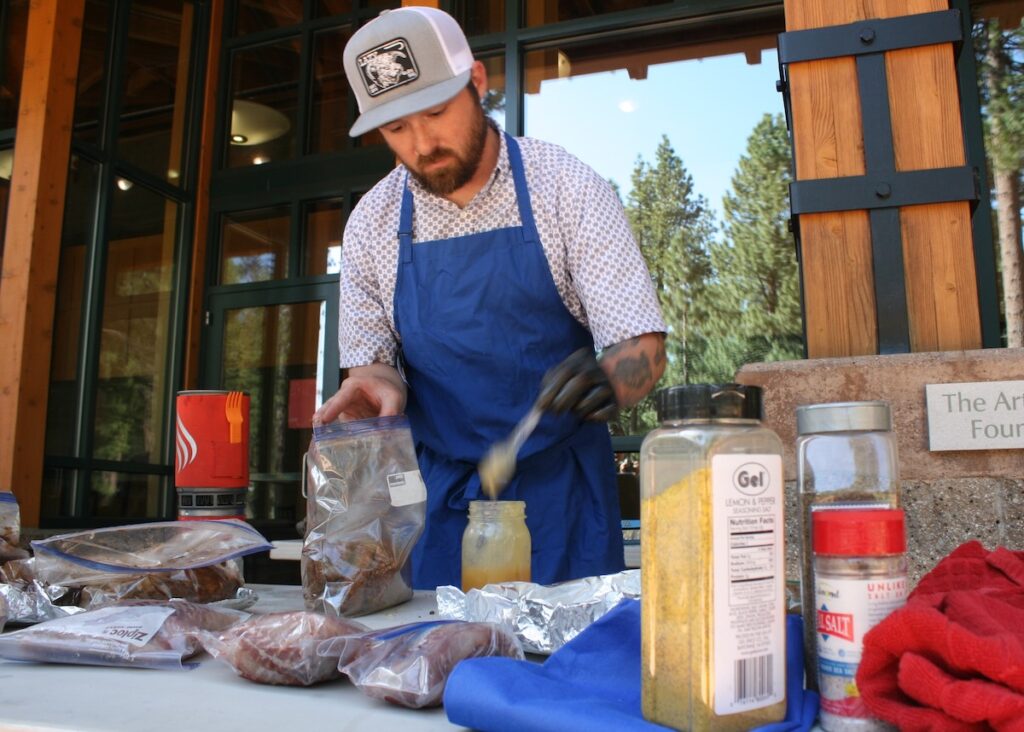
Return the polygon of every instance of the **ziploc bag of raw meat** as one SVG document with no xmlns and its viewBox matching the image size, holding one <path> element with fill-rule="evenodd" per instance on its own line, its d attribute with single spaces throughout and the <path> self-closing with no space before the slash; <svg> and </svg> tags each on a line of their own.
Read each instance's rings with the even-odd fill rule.
<svg viewBox="0 0 1024 732">
<path fill-rule="evenodd" d="M 367 627 L 356 621 L 305 611 L 296 611 L 255 615 L 218 634 L 204 634 L 202 641 L 204 648 L 213 656 L 227 663 L 243 678 L 258 683 L 297 686 L 305 686 L 340 678 L 339 660 L 351 660 L 317 655 L 317 646 L 323 641 L 341 636 L 360 635 L 368 631 Z"/>
<path fill-rule="evenodd" d="M 408 421 L 404 416 L 390 416 L 316 426 L 308 455 L 306 532 L 301 559 L 301 574 L 306 609 L 338 616 L 356 616 L 378 611 L 409 600 L 412 595 L 408 558 L 424 527 L 426 491 L 418 465 Z"/>
<path fill-rule="evenodd" d="M 46 584 L 82 589 L 81 605 L 93 608 L 128 599 L 160 600 L 174 598 L 203 603 L 227 600 L 235 597 L 244 583 L 240 557 L 270 549 L 272 544 L 248 524 L 233 520 L 207 520 L 184 522 L 160 522 L 90 530 L 56 536 L 32 542 L 35 555 L 35 570 L 38 580 Z"/>
<path fill-rule="evenodd" d="M 183 662 L 201 650 L 199 635 L 204 631 L 223 630 L 246 616 L 240 611 L 194 604 L 179 599 L 163 602 L 131 601 L 44 622 L 0 636 L 0 658 L 17 661 L 159 669 L 178 669 L 195 667 Z"/>
<path fill-rule="evenodd" d="M 447 620 L 416 623 L 372 632 L 360 637 L 339 638 L 321 643 L 317 651 L 324 655 L 340 657 L 339 668 L 365 695 L 409 708 L 420 708 L 440 705 L 449 674 L 459 662 L 468 658 L 494 656 L 524 659 L 523 651 L 518 641 L 510 631 L 500 625 Z M 354 655 L 353 660 L 344 663 L 347 655 Z"/>
<path fill-rule="evenodd" d="M 28 552 L 19 547 L 20 535 L 20 510 L 16 497 L 10 492 L 0 491 L 0 562 L 25 558 L 29 556 Z"/>
</svg>

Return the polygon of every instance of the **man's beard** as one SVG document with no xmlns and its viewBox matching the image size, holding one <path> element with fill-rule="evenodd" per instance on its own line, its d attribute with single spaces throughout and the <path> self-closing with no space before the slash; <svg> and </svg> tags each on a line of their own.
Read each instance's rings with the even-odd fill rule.
<svg viewBox="0 0 1024 732">
<path fill-rule="evenodd" d="M 488 127 L 481 108 L 476 107 L 476 113 L 473 118 L 468 136 L 468 146 L 462 155 L 449 148 L 439 148 L 427 156 L 417 156 L 416 167 L 407 166 L 415 179 L 428 191 L 436 195 L 445 196 L 461 188 L 471 180 L 479 167 L 485 146 Z M 439 160 L 444 160 L 452 158 L 454 163 L 433 172 L 426 172 L 422 170 L 424 166 Z"/>
</svg>

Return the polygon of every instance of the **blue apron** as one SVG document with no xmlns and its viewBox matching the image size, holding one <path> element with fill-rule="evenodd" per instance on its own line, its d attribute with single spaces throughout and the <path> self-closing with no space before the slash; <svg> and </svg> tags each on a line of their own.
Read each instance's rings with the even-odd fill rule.
<svg viewBox="0 0 1024 732">
<path fill-rule="evenodd" d="M 506 436 L 534 402 L 545 371 L 581 347 L 593 348 L 592 336 L 567 310 L 556 288 L 535 225 L 518 144 L 506 134 L 509 159 L 522 225 L 435 241 L 412 243 L 413 198 L 407 184 L 404 191 L 399 224 L 399 258 L 394 305 L 396 326 L 402 342 L 400 363 L 409 386 L 407 411 L 427 492 L 426 526 L 412 554 L 413 584 L 418 589 L 461 584 L 461 537 L 467 523 L 468 503 L 482 497 L 476 465 L 489 446 Z M 570 415 L 545 415 L 520 452 L 517 472 L 500 498 L 525 501 L 532 546 L 532 581 L 543 584 L 623 570 L 623 548 L 613 453 L 606 424 L 582 421 Z"/>
</svg>

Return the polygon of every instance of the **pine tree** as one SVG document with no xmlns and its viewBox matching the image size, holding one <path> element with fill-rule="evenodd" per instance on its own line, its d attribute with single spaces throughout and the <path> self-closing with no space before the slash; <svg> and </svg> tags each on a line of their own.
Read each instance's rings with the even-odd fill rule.
<svg viewBox="0 0 1024 732">
<path fill-rule="evenodd" d="M 798 272 L 793 238 L 788 230 L 789 207 L 788 188 L 791 178 L 791 148 L 783 118 L 766 114 L 752 132 L 732 178 L 732 188 L 724 198 L 724 239 L 710 247 L 715 277 L 711 292 L 712 314 L 708 335 L 712 344 L 706 353 L 705 369 L 719 380 L 731 379 L 739 367 L 749 362 L 794 359 L 803 357 L 802 324 Z"/>
<path fill-rule="evenodd" d="M 701 328 L 707 317 L 706 289 L 711 270 L 708 249 L 715 230 L 714 220 L 705 199 L 695 193 L 692 178 L 670 144 L 663 134 L 652 165 L 638 158 L 632 176 L 632 187 L 626 206 L 626 212 L 635 236 L 649 268 L 669 331 L 666 345 L 668 364 L 660 385 L 692 382 L 701 378 L 697 365 L 707 344 Z M 649 398 L 621 416 L 618 428 L 627 433 L 636 433 L 640 428 L 654 426 L 654 414 Z"/>
</svg>

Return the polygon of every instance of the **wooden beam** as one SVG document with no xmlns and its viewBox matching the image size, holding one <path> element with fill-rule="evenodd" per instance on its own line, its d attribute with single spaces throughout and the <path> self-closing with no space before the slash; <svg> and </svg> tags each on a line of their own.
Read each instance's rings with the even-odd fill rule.
<svg viewBox="0 0 1024 732">
<path fill-rule="evenodd" d="M 13 490 L 19 501 L 23 526 L 35 527 L 39 524 L 49 376 L 62 228 L 83 17 L 84 0 L 36 0 L 30 4 L 24 68 L 22 78 L 0 292 L 0 341 L 5 352 L 0 361 L 0 490 Z"/>
<path fill-rule="evenodd" d="M 195 220 L 192 242 L 192 254 L 182 390 L 198 389 L 200 369 L 199 354 L 205 320 L 203 310 L 204 306 L 210 209 L 210 188 L 212 172 L 217 163 L 214 157 L 219 68 L 224 16 L 224 0 L 212 0 L 210 10 L 209 35 L 202 107 L 203 111 L 200 134 L 200 145 L 196 193 Z"/>
<path fill-rule="evenodd" d="M 981 347 L 981 332 L 968 203 L 951 203 L 901 208 L 900 212 L 911 351 L 972 349 Z M 870 231 L 865 210 L 800 216 L 800 223 L 808 356 L 813 358 L 873 354 L 878 352 Z M 960 123 L 958 91 L 952 47 L 949 43 L 887 52 L 886 62 L 896 167 L 900 171 L 964 165 L 965 157 Z M 864 174 L 865 170 L 861 116 L 855 61 L 850 57 L 794 63 L 789 68 L 797 180 Z M 791 31 L 949 9 L 947 0 L 863 0 L 855 3 L 830 0 L 785 0 L 786 28 Z"/>
</svg>

